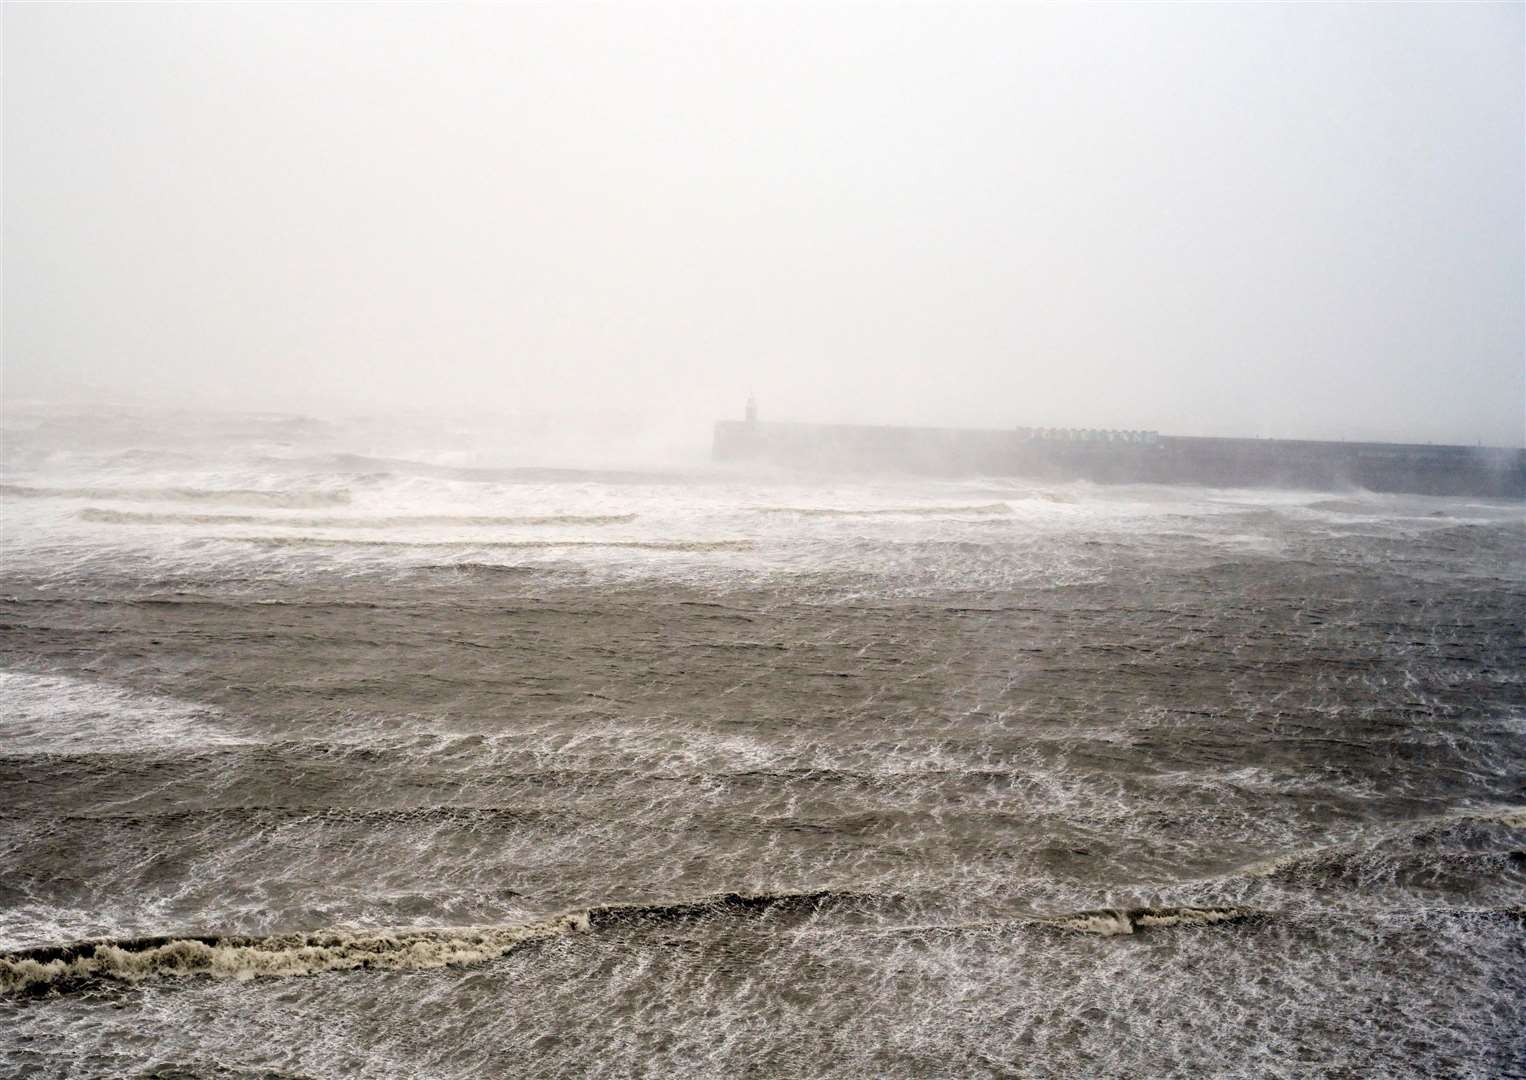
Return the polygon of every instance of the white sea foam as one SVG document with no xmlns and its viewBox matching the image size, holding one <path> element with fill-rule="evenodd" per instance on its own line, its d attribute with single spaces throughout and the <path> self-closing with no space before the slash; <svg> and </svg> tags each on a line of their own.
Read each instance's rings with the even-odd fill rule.
<svg viewBox="0 0 1526 1080">
<path fill-rule="evenodd" d="M 0 747 L 10 754 L 91 753 L 123 753 L 158 747 L 192 749 L 199 746 L 237 745 L 251 741 L 230 731 L 218 709 L 157 695 L 139 694 L 123 688 L 72 677 L 9 671 L 0 673 Z"/>
<path fill-rule="evenodd" d="M 299 508 L 344 505 L 351 501 L 349 490 L 334 487 L 299 490 L 173 486 L 114 486 L 44 487 L 0 483 L 0 498 L 47 499 L 180 503 L 201 503 L 281 508 Z"/>
<path fill-rule="evenodd" d="M 532 526 L 592 526 L 628 524 L 636 519 L 634 513 L 616 514 L 487 515 L 425 513 L 383 516 L 295 516 L 215 513 L 134 512 L 87 507 L 79 512 L 79 520 L 107 524 L 138 525 L 261 525 L 273 527 L 319 529 L 410 530 L 433 527 L 470 528 L 498 528 Z"/>
</svg>

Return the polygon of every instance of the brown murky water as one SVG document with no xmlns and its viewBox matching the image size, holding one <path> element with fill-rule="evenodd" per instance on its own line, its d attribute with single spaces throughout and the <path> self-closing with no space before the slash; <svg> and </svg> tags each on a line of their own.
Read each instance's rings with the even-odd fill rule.
<svg viewBox="0 0 1526 1080">
<path fill-rule="evenodd" d="M 1526 1076 L 1526 634 L 1526 526 L 1520 505 L 1361 495 L 783 478 L 696 470 L 644 473 L 525 469 L 349 453 L 346 435 L 252 420 L 167 442 L 147 431 L 15 425 L 8 434 L 0 604 L 0 983 L 0 1072 L 47 1076 Z"/>
</svg>

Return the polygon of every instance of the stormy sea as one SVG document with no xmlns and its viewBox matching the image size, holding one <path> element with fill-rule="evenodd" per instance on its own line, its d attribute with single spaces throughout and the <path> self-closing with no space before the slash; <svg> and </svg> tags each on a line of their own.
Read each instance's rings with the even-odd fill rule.
<svg viewBox="0 0 1526 1080">
<path fill-rule="evenodd" d="M 810 475 L 724 468 L 648 445 L 640 467 L 579 454 L 579 434 L 558 427 L 38 408 L 5 417 L 0 623 L 0 1075 L 39 1077 L 1497 1077 L 1526 1076 L 1526 515 L 1519 503 L 1372 494 Z"/>
</svg>

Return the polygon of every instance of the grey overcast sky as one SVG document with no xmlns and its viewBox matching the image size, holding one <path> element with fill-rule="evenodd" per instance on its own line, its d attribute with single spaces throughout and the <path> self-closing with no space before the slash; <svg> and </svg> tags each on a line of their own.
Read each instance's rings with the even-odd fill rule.
<svg viewBox="0 0 1526 1080">
<path fill-rule="evenodd" d="M 624 6 L 112 5 L 6 4 L 4 8 L 4 379 L 6 396 L 87 397 L 255 408 L 494 410 L 633 409 L 711 419 L 756 391 L 766 417 L 987 425 L 1121 426 L 1178 432 L 1521 443 L 1526 422 L 1526 44 L 1522 4 Z"/>
</svg>

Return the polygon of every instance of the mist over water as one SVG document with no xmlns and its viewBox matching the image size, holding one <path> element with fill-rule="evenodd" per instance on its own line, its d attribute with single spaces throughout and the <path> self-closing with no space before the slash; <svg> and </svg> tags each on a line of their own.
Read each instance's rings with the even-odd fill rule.
<svg viewBox="0 0 1526 1080">
<path fill-rule="evenodd" d="M 11 5 L 5 33 L 5 374 L 8 394 L 202 408 L 542 415 L 544 441 L 586 455 L 555 417 L 572 412 L 663 414 L 694 443 L 756 392 L 766 420 L 1143 429 L 1175 434 L 1523 445 L 1526 404 L 1526 182 L 1524 14 L 1519 4 L 1127 5 L 656 4 Z"/>
<path fill-rule="evenodd" d="M 1526 516 L 1519 504 L 1388 495 L 781 474 L 623 448 L 617 468 L 529 465 L 503 424 L 429 442 L 400 421 L 127 411 L 9 413 L 4 434 L 0 800 L 0 1059 L 8 1071 L 45 1076 L 170 1075 L 844 1075 L 1510 1075 L 1526 1062 L 1521 612 L 1526 609 Z"/>
</svg>

